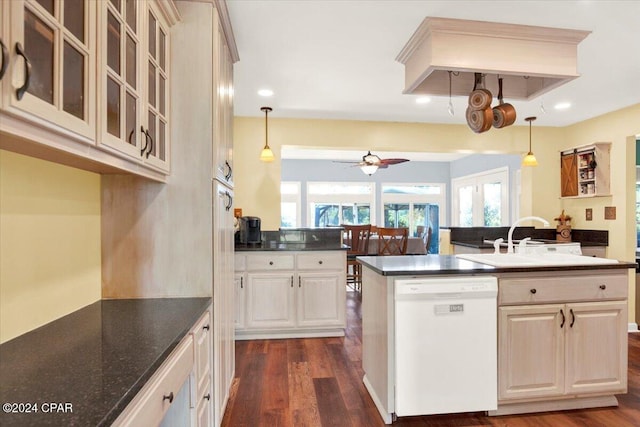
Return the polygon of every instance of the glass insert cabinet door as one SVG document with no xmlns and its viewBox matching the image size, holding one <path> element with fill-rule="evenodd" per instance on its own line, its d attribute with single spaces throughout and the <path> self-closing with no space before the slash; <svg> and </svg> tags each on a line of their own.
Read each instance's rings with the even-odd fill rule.
<svg viewBox="0 0 640 427">
<path fill-rule="evenodd" d="M 81 140 L 92 143 L 95 139 L 95 46 L 96 40 L 95 27 L 88 24 L 94 22 L 97 2 L 90 0 L 13 0 L 2 6 L 8 6 L 12 25 L 10 39 L 6 46 L 10 52 L 9 81 L 9 109 L 24 117 L 36 117 L 44 120 L 46 125 L 64 128 L 79 136 Z"/>
<path fill-rule="evenodd" d="M 169 124 L 169 91 L 168 82 L 169 48 L 168 25 L 154 7 L 154 3 L 138 0 L 105 0 L 99 2 L 101 8 L 98 12 L 101 31 L 100 90 L 99 112 L 101 143 L 149 166 L 168 171 L 169 153 L 168 144 Z"/>
</svg>

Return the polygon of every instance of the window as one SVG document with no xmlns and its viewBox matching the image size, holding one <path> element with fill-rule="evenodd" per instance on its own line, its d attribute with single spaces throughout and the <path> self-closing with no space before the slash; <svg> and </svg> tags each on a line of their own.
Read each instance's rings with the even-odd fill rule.
<svg viewBox="0 0 640 427">
<path fill-rule="evenodd" d="M 384 227 L 405 227 L 409 228 L 411 236 L 420 237 L 429 225 L 434 229 L 439 229 L 439 217 L 444 214 L 445 198 L 445 184 L 382 184 L 382 204 L 384 223 Z"/>
<path fill-rule="evenodd" d="M 281 227 L 290 228 L 301 227 L 301 193 L 300 189 L 301 187 L 300 182 L 281 182 Z"/>
<path fill-rule="evenodd" d="M 509 224 L 509 202 L 508 197 L 509 193 L 508 168 L 501 168 L 482 173 L 454 179 L 452 180 L 453 194 L 452 202 L 454 215 L 453 220 L 453 226 L 478 226 L 495 227 Z"/>
<path fill-rule="evenodd" d="M 310 182 L 307 185 L 308 213 L 310 226 L 318 227 L 337 226 L 341 224 L 369 224 L 373 222 L 371 207 L 374 203 L 374 183 Z"/>
</svg>

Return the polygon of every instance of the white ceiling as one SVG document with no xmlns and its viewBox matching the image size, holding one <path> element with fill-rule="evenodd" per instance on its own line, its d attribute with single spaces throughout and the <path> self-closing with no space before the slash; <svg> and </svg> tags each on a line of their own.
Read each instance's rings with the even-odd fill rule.
<svg viewBox="0 0 640 427">
<path fill-rule="evenodd" d="M 428 104 L 416 104 L 414 95 L 403 95 L 404 68 L 394 59 L 425 17 L 431 16 L 588 30 L 593 32 L 578 46 L 578 69 L 580 77 L 531 101 L 507 101 L 514 105 L 518 114 L 516 124 L 525 125 L 524 116 L 537 115 L 539 126 L 565 126 L 640 102 L 640 1 L 474 1 L 292 0 L 227 0 L 228 7 L 240 57 L 235 66 L 235 116 L 262 116 L 261 105 L 273 107 L 270 117 L 336 119 L 465 124 L 466 97 L 454 97 L 455 116 L 447 113 L 448 97 L 433 97 Z M 257 96 L 257 90 L 271 88 L 275 94 L 269 98 Z M 560 111 L 553 108 L 558 102 L 571 102 L 571 108 Z"/>
<path fill-rule="evenodd" d="M 298 159 L 329 160 L 360 161 L 366 153 L 362 150 L 359 151 L 349 150 L 310 149 L 299 147 L 282 146 L 281 155 L 283 159 Z M 470 154 L 458 153 L 439 153 L 417 152 L 405 152 L 374 151 L 372 153 L 383 159 L 396 158 L 407 158 L 413 161 L 444 162 L 450 162 L 467 156 Z"/>
</svg>

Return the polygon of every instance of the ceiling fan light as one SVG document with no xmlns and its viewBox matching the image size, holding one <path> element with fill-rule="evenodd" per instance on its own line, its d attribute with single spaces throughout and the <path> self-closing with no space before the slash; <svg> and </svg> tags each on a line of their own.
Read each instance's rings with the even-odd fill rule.
<svg viewBox="0 0 640 427">
<path fill-rule="evenodd" d="M 381 161 L 380 157 L 376 155 L 371 154 L 370 151 L 366 154 L 368 155 L 363 156 L 363 162 L 367 163 L 369 165 L 379 165 Z"/>
<path fill-rule="evenodd" d="M 360 166 L 360 167 L 363 172 L 364 173 L 370 176 L 376 172 L 378 168 L 378 166 L 374 164 L 366 164 L 368 165 L 364 165 Z"/>
</svg>

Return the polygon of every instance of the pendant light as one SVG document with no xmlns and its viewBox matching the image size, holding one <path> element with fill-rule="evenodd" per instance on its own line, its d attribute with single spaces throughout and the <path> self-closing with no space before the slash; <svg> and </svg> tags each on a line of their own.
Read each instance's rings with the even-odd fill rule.
<svg viewBox="0 0 640 427">
<path fill-rule="evenodd" d="M 528 117 L 524 119 L 526 120 L 525 121 L 529 122 L 529 150 L 527 154 L 523 159 L 522 164 L 522 166 L 531 166 L 529 167 L 537 166 L 538 164 L 537 160 L 531 149 L 531 133 L 532 121 L 536 121 L 536 117 Z"/>
<path fill-rule="evenodd" d="M 265 112 L 265 145 L 261 152 L 260 156 L 260 160 L 264 162 L 272 162 L 274 159 L 274 155 L 271 149 L 268 144 L 268 113 L 272 111 L 272 108 L 268 107 L 261 107 L 261 111 Z"/>
</svg>

